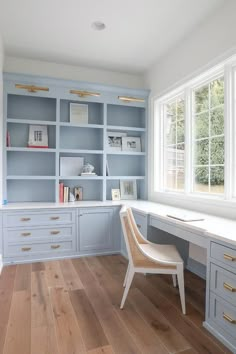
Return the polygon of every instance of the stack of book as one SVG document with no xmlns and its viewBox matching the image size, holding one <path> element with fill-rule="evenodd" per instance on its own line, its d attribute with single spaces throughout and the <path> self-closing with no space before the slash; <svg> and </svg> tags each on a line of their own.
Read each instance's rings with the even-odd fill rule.
<svg viewBox="0 0 236 354">
<path fill-rule="evenodd" d="M 66 186 L 65 187 L 63 183 L 60 183 L 59 186 L 59 202 L 61 203 L 65 202 L 69 202 L 70 200 L 70 188 Z"/>
</svg>

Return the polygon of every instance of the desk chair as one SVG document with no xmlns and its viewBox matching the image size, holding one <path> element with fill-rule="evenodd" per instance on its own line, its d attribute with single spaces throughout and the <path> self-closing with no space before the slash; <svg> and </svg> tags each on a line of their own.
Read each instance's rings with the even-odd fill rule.
<svg viewBox="0 0 236 354">
<path fill-rule="evenodd" d="M 184 264 L 182 259 L 174 245 L 164 245 L 151 243 L 145 239 L 139 231 L 134 218 L 131 208 L 123 207 L 120 212 L 120 217 L 124 236 L 127 249 L 129 262 L 123 286 L 125 287 L 123 296 L 120 307 L 122 310 L 127 296 L 135 273 L 140 273 L 147 274 L 145 273 L 160 274 L 172 274 L 174 286 L 177 286 L 176 276 L 177 274 L 182 310 L 183 314 L 186 314 L 185 300 L 184 277 L 183 270 L 184 272 Z"/>
</svg>

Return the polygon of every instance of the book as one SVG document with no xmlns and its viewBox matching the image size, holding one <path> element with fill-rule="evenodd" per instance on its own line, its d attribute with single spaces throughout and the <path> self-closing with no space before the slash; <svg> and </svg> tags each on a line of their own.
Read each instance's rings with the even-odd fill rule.
<svg viewBox="0 0 236 354">
<path fill-rule="evenodd" d="M 168 217 L 181 221 L 186 222 L 203 221 L 205 219 L 203 218 L 199 217 L 189 214 L 190 215 L 186 214 L 167 214 L 167 218 Z"/>
<path fill-rule="evenodd" d="M 96 176 L 97 174 L 93 172 L 87 173 L 89 172 L 83 172 L 82 171 L 81 176 Z"/>
<path fill-rule="evenodd" d="M 59 183 L 59 202 L 62 203 L 64 202 L 64 184 L 63 183 Z"/>
<path fill-rule="evenodd" d="M 7 131 L 6 144 L 7 147 L 10 147 L 11 146 L 10 135 L 9 131 Z"/>
<path fill-rule="evenodd" d="M 64 189 L 64 202 L 69 202 L 70 188 L 65 186 Z"/>
</svg>

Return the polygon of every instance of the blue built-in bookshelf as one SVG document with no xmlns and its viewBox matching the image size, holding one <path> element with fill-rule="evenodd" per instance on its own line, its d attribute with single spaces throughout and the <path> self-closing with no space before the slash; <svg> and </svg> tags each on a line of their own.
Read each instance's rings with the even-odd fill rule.
<svg viewBox="0 0 236 354">
<path fill-rule="evenodd" d="M 120 180 L 133 179 L 137 180 L 137 192 L 139 200 L 146 198 L 147 182 L 147 162 L 146 158 L 147 150 L 147 109 L 148 91 L 113 87 L 82 82 L 69 81 L 6 73 L 4 77 L 4 141 L 6 141 L 7 132 L 10 137 L 10 144 L 4 146 L 4 198 L 10 202 L 59 202 L 59 183 L 63 183 L 72 189 L 76 186 L 83 187 L 83 200 L 111 200 L 111 189 L 119 188 Z M 73 157 L 83 157 L 85 162 L 92 164 L 95 168 L 96 176 L 60 176 L 60 157 Z M 126 133 L 128 137 L 139 137 L 141 141 L 141 152 L 125 151 L 114 151 L 109 148 L 107 141 L 107 132 Z M 33 124 L 38 125 L 46 125 L 48 133 L 48 148 L 28 148 L 29 126 Z M 70 122 L 70 103 L 82 103 L 88 105 L 88 124 L 76 124 Z M 30 90 L 32 85 L 37 87 Z M 79 96 L 77 90 L 82 91 Z M 107 165 L 109 173 L 107 176 Z"/>
</svg>

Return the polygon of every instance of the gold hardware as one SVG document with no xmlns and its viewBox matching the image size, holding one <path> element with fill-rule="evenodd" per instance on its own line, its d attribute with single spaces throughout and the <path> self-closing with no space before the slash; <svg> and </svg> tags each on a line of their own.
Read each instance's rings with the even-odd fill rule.
<svg viewBox="0 0 236 354">
<path fill-rule="evenodd" d="M 118 96 L 119 101 L 120 100 L 128 103 L 129 102 L 137 102 L 144 103 L 145 101 L 144 99 L 140 98 L 131 97 L 125 96 Z"/>
<path fill-rule="evenodd" d="M 224 288 L 232 292 L 236 292 L 236 288 L 233 287 L 229 284 L 224 282 L 223 284 Z"/>
<path fill-rule="evenodd" d="M 25 222 L 26 221 L 30 221 L 31 219 L 32 218 L 24 217 L 20 219 L 22 220 L 21 221 Z"/>
<path fill-rule="evenodd" d="M 223 314 L 223 318 L 232 324 L 236 324 L 236 320 L 232 319 L 231 317 L 224 313 Z"/>
<path fill-rule="evenodd" d="M 61 218 L 58 216 L 54 216 L 49 218 L 52 220 L 57 220 Z"/>
<path fill-rule="evenodd" d="M 141 229 L 141 225 L 139 224 L 137 224 L 137 226 L 140 230 Z"/>
<path fill-rule="evenodd" d="M 54 235 L 59 234 L 61 232 L 56 230 L 55 231 L 51 231 L 51 234 Z"/>
<path fill-rule="evenodd" d="M 236 257 L 232 256 L 228 254 L 224 253 L 224 259 L 231 261 L 236 261 Z"/>
<path fill-rule="evenodd" d="M 18 89 L 24 89 L 31 93 L 36 93 L 38 91 L 49 91 L 49 88 L 45 87 L 36 86 L 32 85 L 27 85 L 17 84 L 14 86 Z"/>
<path fill-rule="evenodd" d="M 102 94 L 99 93 L 86 91 L 78 90 L 70 90 L 70 93 L 73 94 L 78 95 L 80 97 L 92 96 L 93 97 L 98 97 Z"/>
<path fill-rule="evenodd" d="M 25 252 L 26 251 L 30 251 L 31 249 L 31 247 L 23 247 L 21 250 Z"/>
<path fill-rule="evenodd" d="M 29 232 L 24 232 L 20 234 L 22 235 L 20 236 L 22 236 L 26 237 L 31 235 L 31 233 Z"/>
<path fill-rule="evenodd" d="M 52 249 L 56 249 L 60 248 L 60 245 L 51 245 L 51 246 Z"/>
</svg>

